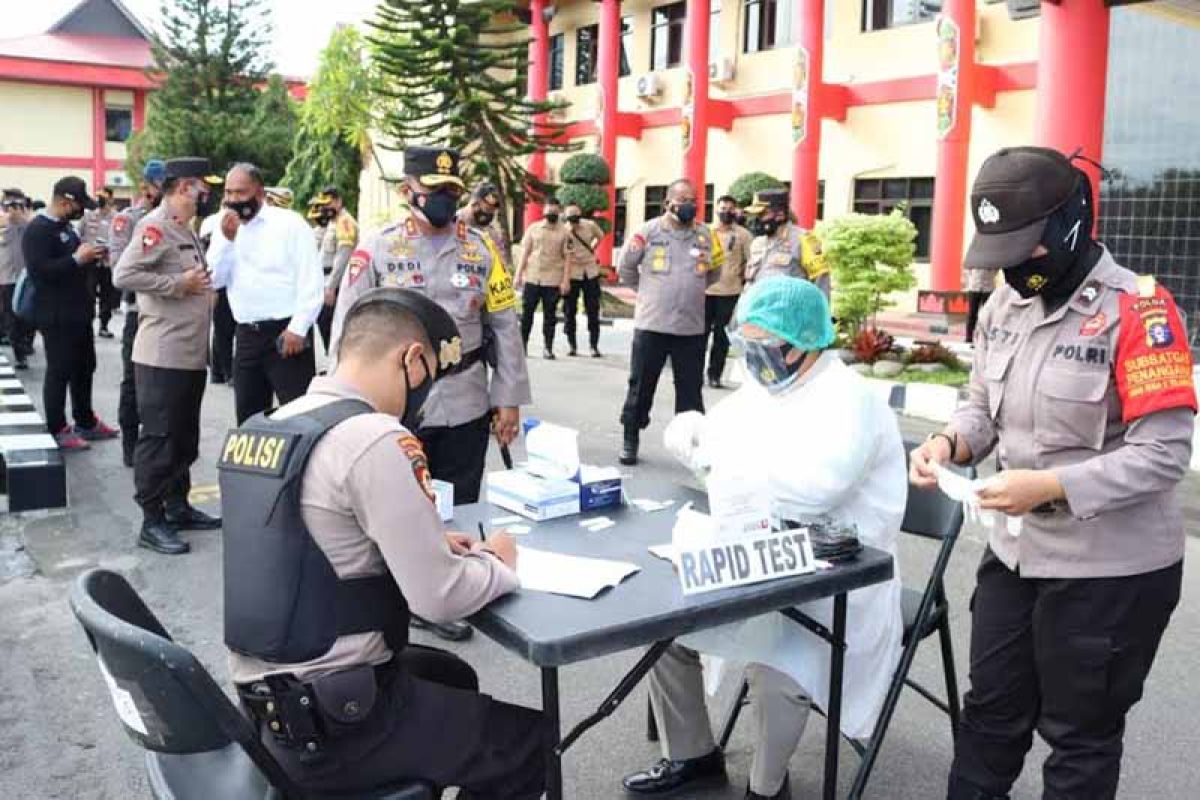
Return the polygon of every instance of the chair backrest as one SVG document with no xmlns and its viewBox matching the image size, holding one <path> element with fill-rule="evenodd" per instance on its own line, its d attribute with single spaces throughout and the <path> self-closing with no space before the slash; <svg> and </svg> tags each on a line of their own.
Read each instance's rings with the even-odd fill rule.
<svg viewBox="0 0 1200 800">
<path fill-rule="evenodd" d="M 126 732 L 143 748 L 164 753 L 183 754 L 209 752 L 237 743 L 274 785 L 290 793 L 296 790 L 276 761 L 263 747 L 254 728 L 232 703 L 193 654 L 173 640 L 127 581 L 117 573 L 97 569 L 82 574 L 71 589 L 71 606 L 97 656 L 100 670 Z"/>
<path fill-rule="evenodd" d="M 903 532 L 922 537 L 940 540 L 956 538 L 964 522 L 964 511 L 962 505 L 937 489 L 929 490 L 920 489 L 909 484 L 904 519 L 901 527 Z M 974 479 L 976 475 L 975 467 L 950 466 L 950 469 L 966 477 Z M 905 441 L 906 452 L 910 454 L 919 445 L 913 442 Z"/>
</svg>

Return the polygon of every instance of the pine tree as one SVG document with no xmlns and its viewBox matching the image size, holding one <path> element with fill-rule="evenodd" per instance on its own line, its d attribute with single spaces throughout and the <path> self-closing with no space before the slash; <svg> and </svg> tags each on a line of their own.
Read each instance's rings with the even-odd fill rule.
<svg viewBox="0 0 1200 800">
<path fill-rule="evenodd" d="M 295 194 L 298 204 L 305 203 L 325 186 L 331 184 L 340 190 L 344 204 L 354 214 L 357 209 L 360 173 L 371 146 L 371 72 L 364 59 L 365 42 L 358 30 L 349 25 L 336 28 L 321 54 L 317 71 L 309 85 L 307 99 L 300 112 L 291 161 L 283 181 Z"/>
<path fill-rule="evenodd" d="M 398 147 L 423 144 L 441 144 L 463 151 L 465 179 L 469 184 L 486 179 L 497 186 L 510 205 L 525 196 L 543 197 L 550 187 L 527 171 L 524 159 L 536 151 L 561 152 L 574 148 L 559 141 L 562 126 L 549 122 L 533 131 L 533 115 L 555 110 L 555 103 L 530 101 L 526 96 L 525 74 L 528 57 L 528 27 L 517 20 L 521 12 L 516 0 L 384 0 L 378 7 L 370 40 L 381 79 L 380 92 L 387 101 L 382 127 Z"/>
<path fill-rule="evenodd" d="M 215 170 L 222 170 L 237 161 L 264 162 L 267 180 L 277 180 L 289 157 L 278 156 L 275 137 L 294 115 L 290 102 L 282 103 L 279 92 L 287 93 L 281 82 L 274 87 L 266 83 L 272 64 L 267 54 L 272 36 L 266 0 L 163 0 L 160 13 L 162 34 L 153 38 L 152 49 L 155 65 L 150 72 L 160 86 L 149 96 L 146 128 L 135 137 L 127 164 L 133 176 L 137 176 L 145 159 L 152 157 L 201 156 L 209 158 Z M 283 140 L 290 146 L 290 129 Z"/>
</svg>

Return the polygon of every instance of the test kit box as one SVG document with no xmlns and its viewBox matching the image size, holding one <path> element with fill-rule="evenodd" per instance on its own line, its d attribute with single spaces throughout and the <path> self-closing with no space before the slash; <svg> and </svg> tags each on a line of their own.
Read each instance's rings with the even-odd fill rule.
<svg viewBox="0 0 1200 800">
<path fill-rule="evenodd" d="M 623 504 L 623 482 L 619 471 L 614 468 L 603 468 L 584 465 L 580 467 L 576 479 L 580 488 L 580 504 L 582 512 L 617 507 Z"/>
<path fill-rule="evenodd" d="M 566 427 L 528 419 L 525 424 L 525 443 L 529 461 L 525 469 L 531 474 L 543 477 L 571 481 L 577 488 L 580 511 L 591 511 L 620 506 L 623 502 L 623 490 L 622 477 L 616 468 L 581 464 L 578 447 L 578 431 Z"/>
<path fill-rule="evenodd" d="M 521 515 L 535 521 L 542 521 L 581 513 L 579 484 L 569 480 L 537 476 L 523 469 L 489 472 L 487 479 L 488 501 L 494 505 Z"/>
<path fill-rule="evenodd" d="M 443 522 L 447 522 L 453 519 L 454 513 L 454 485 L 448 482 L 435 479 L 431 483 L 435 494 L 435 502 L 440 517 Z"/>
</svg>

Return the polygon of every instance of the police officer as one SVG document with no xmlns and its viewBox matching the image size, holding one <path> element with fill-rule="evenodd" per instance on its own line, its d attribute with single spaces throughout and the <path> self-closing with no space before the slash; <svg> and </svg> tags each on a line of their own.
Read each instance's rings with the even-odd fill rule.
<svg viewBox="0 0 1200 800">
<path fill-rule="evenodd" d="M 135 374 L 132 355 L 134 342 L 138 327 L 137 299 L 136 292 L 121 292 L 124 311 L 124 321 L 121 340 L 123 372 L 119 390 L 118 420 L 121 431 L 124 466 L 133 467 L 140 422 L 137 409 Z M 161 160 L 151 159 L 144 165 L 139 197 L 135 202 L 115 215 L 112 222 L 110 237 L 110 263 L 117 264 L 128 246 L 137 223 L 160 204 L 162 197 L 161 188 L 165 175 L 165 165 Z"/>
<path fill-rule="evenodd" d="M 13 298 L 17 282 L 26 269 L 21 243 L 29 219 L 28 200 L 20 189 L 4 189 L 3 196 L 3 226 L 0 230 L 0 320 L 3 324 L 0 333 L 13 348 L 15 369 L 22 370 L 28 369 L 27 357 L 33 352 L 31 345 L 33 333 L 28 324 L 13 312 Z"/>
<path fill-rule="evenodd" d="M 323 272 L 326 277 L 324 292 L 324 304 L 318 319 L 318 326 L 328 355 L 330 347 L 332 323 L 338 290 L 351 255 L 359 240 L 359 228 L 355 219 L 345 208 L 341 194 L 337 187 L 331 185 L 324 188 L 316 199 L 318 224 L 325 228 L 320 245 Z"/>
<path fill-rule="evenodd" d="M 190 466 L 198 456 L 201 405 L 207 370 L 212 288 L 202 246 L 190 224 L 212 191 L 205 179 L 211 172 L 207 158 L 179 158 L 166 161 L 162 204 L 139 221 L 116 268 L 115 283 L 120 289 L 139 293 L 139 324 L 132 351 L 141 428 L 134 459 L 135 498 L 144 515 L 137 544 L 163 554 L 185 554 L 191 547 L 177 536 L 180 529 L 219 529 L 221 520 L 189 506 Z"/>
<path fill-rule="evenodd" d="M 492 183 L 482 182 L 472 191 L 470 202 L 459 211 L 458 219 L 488 234 L 507 271 L 512 272 L 512 247 L 501 218 L 502 208 L 499 190 Z"/>
<path fill-rule="evenodd" d="M 745 279 L 750 283 L 775 274 L 784 274 L 808 279 L 822 289 L 828 299 L 830 295 L 830 276 L 823 260 L 806 253 L 805 231 L 790 220 L 788 205 L 788 189 L 775 189 L 758 192 L 755 198 L 756 202 L 746 209 L 747 214 L 757 218 L 750 226 L 755 238 L 751 244 Z M 806 245 L 811 250 L 814 246 L 815 238 Z"/>
<path fill-rule="evenodd" d="M 412 611 L 436 620 L 456 620 L 517 588 L 515 541 L 502 531 L 481 542 L 445 530 L 436 509 L 427 459 L 413 429 L 426 397 L 463 367 L 460 333 L 449 313 L 424 290 L 380 288 L 358 293 L 350 309 L 340 309 L 337 369 L 328 377 L 315 377 L 306 394 L 269 416 L 255 415 L 226 439 L 218 467 L 225 518 L 225 637 L 240 698 L 259 725 L 263 742 L 291 777 L 309 791 L 353 794 L 404 779 L 423 779 L 441 787 L 460 787 L 473 798 L 539 798 L 544 785 L 542 713 L 495 700 L 479 692 L 476 673 L 453 654 L 407 643 L 407 620 Z M 453 217 L 454 205 L 425 200 L 428 216 L 444 223 Z"/>
<path fill-rule="evenodd" d="M 570 347 L 569 356 L 577 356 L 576 320 L 580 296 L 582 296 L 588 324 L 589 340 L 592 358 L 603 357 L 598 348 L 600 329 L 600 268 L 595 251 L 605 234 L 595 221 L 583 217 L 581 207 L 576 203 L 568 203 L 564 210 L 568 234 L 566 242 L 566 254 L 567 266 L 570 272 L 570 287 L 563 300 L 564 330 Z"/>
<path fill-rule="evenodd" d="M 705 303 L 705 333 L 711 340 L 707 372 L 709 386 L 715 389 L 723 388 L 722 379 L 730 345 L 727 330 L 745 284 L 745 273 L 752 237 L 751 233 L 737 221 L 739 211 L 736 198 L 730 195 L 724 195 L 717 200 L 717 223 L 714 230 L 722 242 L 725 255 L 725 261 L 718 280 L 707 289 Z"/>
<path fill-rule="evenodd" d="M 107 256 L 96 261 L 90 276 L 92 283 L 91 290 L 97 303 L 99 324 L 97 335 L 101 338 L 113 338 L 113 334 L 108 328 L 114 309 L 119 301 L 119 295 L 114 289 L 112 279 L 112 260 Z M 106 247 L 110 238 L 112 222 L 116 212 L 111 189 L 102 188 L 97 191 L 95 209 L 86 211 L 80 224 L 81 238 L 84 243 Z"/>
<path fill-rule="evenodd" d="M 999 151 L 984 162 L 970 196 L 977 232 L 965 260 L 968 268 L 1003 270 L 1004 282 L 980 313 L 968 405 L 913 454 L 910 477 L 917 486 L 932 487 L 938 463 L 976 464 L 996 449 L 1001 472 L 979 492 L 980 506 L 994 515 L 987 549 L 978 570 L 972 617 L 970 689 L 964 698 L 948 792 L 950 800 L 1004 799 L 1020 772 L 1035 729 L 1053 751 L 1043 766 L 1044 797 L 1078 800 L 1110 800 L 1116 796 L 1126 715 L 1137 700 L 1180 592 L 1184 530 L 1175 488 L 1188 469 L 1196 403 L 1186 333 L 1173 299 L 1166 289 L 1119 266 L 1105 247 L 1092 239 L 1094 205 L 1089 178 L 1063 155 L 1047 148 L 1019 147 Z"/>
<path fill-rule="evenodd" d="M 707 225 L 697 221 L 696 189 L 688 179 L 679 179 L 669 186 L 663 215 L 646 223 L 630 240 L 622 256 L 619 273 L 622 282 L 638 290 L 628 389 L 621 416 L 624 434 L 620 462 L 625 465 L 637 464 L 640 431 L 648 426 L 658 380 L 669 356 L 675 383 L 675 412 L 704 411 L 702 395 L 705 339 L 705 291 L 718 280 L 724 260 L 723 243 Z"/>
<path fill-rule="evenodd" d="M 554 360 L 553 344 L 557 322 L 557 304 L 570 289 L 570 274 L 567 268 L 566 244 L 570 234 L 566 226 L 560 222 L 561 206 L 555 198 L 549 198 L 544 205 L 544 217 L 528 227 L 522 240 L 523 253 L 515 277 L 515 285 L 522 290 L 521 337 L 526 350 L 533 325 L 536 310 L 541 304 L 543 319 L 544 359 Z M 531 276 L 528 267 L 532 261 L 533 268 Z"/>
</svg>

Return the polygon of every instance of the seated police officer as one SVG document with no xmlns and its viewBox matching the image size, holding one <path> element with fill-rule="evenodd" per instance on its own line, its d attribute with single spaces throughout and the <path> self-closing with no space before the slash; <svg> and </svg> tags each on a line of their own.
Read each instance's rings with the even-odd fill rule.
<svg viewBox="0 0 1200 800">
<path fill-rule="evenodd" d="M 452 372 L 461 357 L 459 333 L 449 314 L 416 291 L 382 287 L 362 295 L 346 315 L 335 374 L 314 379 L 307 394 L 267 416 L 257 414 L 228 436 L 219 463 L 225 522 L 225 642 L 231 650 L 232 673 L 245 707 L 260 726 L 264 743 L 292 778 L 310 791 L 355 791 L 392 784 L 406 778 L 463 788 L 460 798 L 535 798 L 544 790 L 541 712 L 499 702 L 479 693 L 475 671 L 452 654 L 407 644 L 409 610 L 433 621 L 461 619 L 517 587 L 515 543 L 501 532 L 481 544 L 445 531 L 434 502 L 428 468 L 420 443 L 413 435 L 423 401 L 437 379 Z"/>
</svg>

